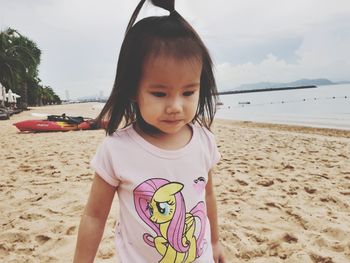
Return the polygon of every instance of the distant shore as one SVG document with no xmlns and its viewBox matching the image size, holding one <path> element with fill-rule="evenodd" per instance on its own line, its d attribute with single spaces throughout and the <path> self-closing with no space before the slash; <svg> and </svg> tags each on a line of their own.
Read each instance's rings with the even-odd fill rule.
<svg viewBox="0 0 350 263">
<path fill-rule="evenodd" d="M 313 88 L 317 88 L 317 86 L 313 85 L 306 85 L 304 86 L 285 87 L 268 88 L 252 89 L 240 90 L 236 90 L 228 91 L 218 92 L 218 95 L 226 95 L 233 94 L 250 93 L 262 92 L 271 91 L 276 91 L 287 90 L 306 89 Z"/>
</svg>

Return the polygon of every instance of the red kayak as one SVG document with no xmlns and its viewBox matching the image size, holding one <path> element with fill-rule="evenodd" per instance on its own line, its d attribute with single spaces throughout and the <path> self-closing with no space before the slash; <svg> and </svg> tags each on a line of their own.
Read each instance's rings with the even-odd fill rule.
<svg viewBox="0 0 350 263">
<path fill-rule="evenodd" d="M 25 132 L 38 132 L 59 131 L 85 130 L 101 129 L 105 127 L 106 124 L 98 125 L 94 119 L 81 117 L 72 117 L 64 115 L 49 115 L 46 120 L 28 120 L 15 123 L 13 125 L 17 127 L 20 131 Z"/>
</svg>

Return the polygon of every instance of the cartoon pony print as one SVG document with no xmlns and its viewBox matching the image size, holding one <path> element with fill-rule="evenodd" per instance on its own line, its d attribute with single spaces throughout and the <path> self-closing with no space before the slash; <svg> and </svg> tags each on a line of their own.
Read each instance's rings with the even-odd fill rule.
<svg viewBox="0 0 350 263">
<path fill-rule="evenodd" d="M 143 236 L 144 241 L 149 245 L 155 248 L 162 257 L 159 263 L 178 263 L 183 262 L 190 263 L 202 255 L 204 246 L 207 242 L 203 239 L 206 225 L 206 210 L 204 202 L 200 202 L 188 213 L 186 213 L 185 203 L 181 191 L 183 188 L 183 184 L 162 179 L 154 178 L 156 179 L 150 179 L 142 183 L 134 189 L 134 202 L 137 213 L 146 224 L 155 231 L 155 237 L 146 232 Z"/>
</svg>

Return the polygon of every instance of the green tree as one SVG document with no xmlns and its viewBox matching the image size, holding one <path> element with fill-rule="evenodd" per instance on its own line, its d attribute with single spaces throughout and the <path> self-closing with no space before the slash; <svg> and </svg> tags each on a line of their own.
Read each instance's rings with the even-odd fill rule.
<svg viewBox="0 0 350 263">
<path fill-rule="evenodd" d="M 60 100 L 59 96 L 56 95 L 53 90 L 50 86 L 44 86 L 46 87 L 42 87 L 41 92 L 41 100 L 43 105 L 54 104 L 61 104 L 61 100 Z"/>
<path fill-rule="evenodd" d="M 54 103 L 54 101 L 60 101 L 59 97 L 55 94 L 52 89 L 48 91 L 45 90 L 40 83 L 41 81 L 38 76 L 38 68 L 40 61 L 41 52 L 35 42 L 24 36 L 14 29 L 10 28 L 0 32 L 0 83 L 8 89 L 10 88 L 21 96 L 21 107 L 25 108 L 29 105 L 40 105 L 44 100 L 48 103 Z M 55 100 L 54 95 L 58 97 Z"/>
<path fill-rule="evenodd" d="M 6 87 L 21 95 L 21 101 L 23 102 L 23 106 L 26 107 L 27 103 L 27 80 L 37 76 L 37 67 L 40 62 L 40 57 L 41 51 L 37 48 L 35 43 L 23 36 L 16 30 L 9 28 L 7 30 L 0 32 L 0 82 Z"/>
<path fill-rule="evenodd" d="M 37 78 L 32 78 L 27 80 L 28 98 L 28 105 L 36 105 L 40 106 L 42 105 L 41 98 L 41 87 L 42 87 L 40 83 L 41 82 L 40 78 L 35 77 Z"/>
</svg>

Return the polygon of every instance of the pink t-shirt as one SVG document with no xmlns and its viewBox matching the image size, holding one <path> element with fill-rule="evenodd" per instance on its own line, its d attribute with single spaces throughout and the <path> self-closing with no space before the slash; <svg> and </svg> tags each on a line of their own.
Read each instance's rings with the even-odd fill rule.
<svg viewBox="0 0 350 263">
<path fill-rule="evenodd" d="M 190 124 L 193 131 L 190 142 L 182 148 L 177 150 L 164 150 L 153 145 L 141 137 L 134 129 L 132 125 L 117 131 L 103 140 L 91 162 L 91 167 L 109 184 L 116 187 L 120 204 L 120 217 L 116 229 L 115 241 L 120 263 L 145 263 L 168 262 L 181 262 L 186 259 L 186 262 L 207 263 L 214 263 L 210 238 L 210 227 L 205 204 L 205 186 L 208 179 L 208 171 L 221 159 L 216 145 L 214 135 L 204 127 Z"/>
</svg>

